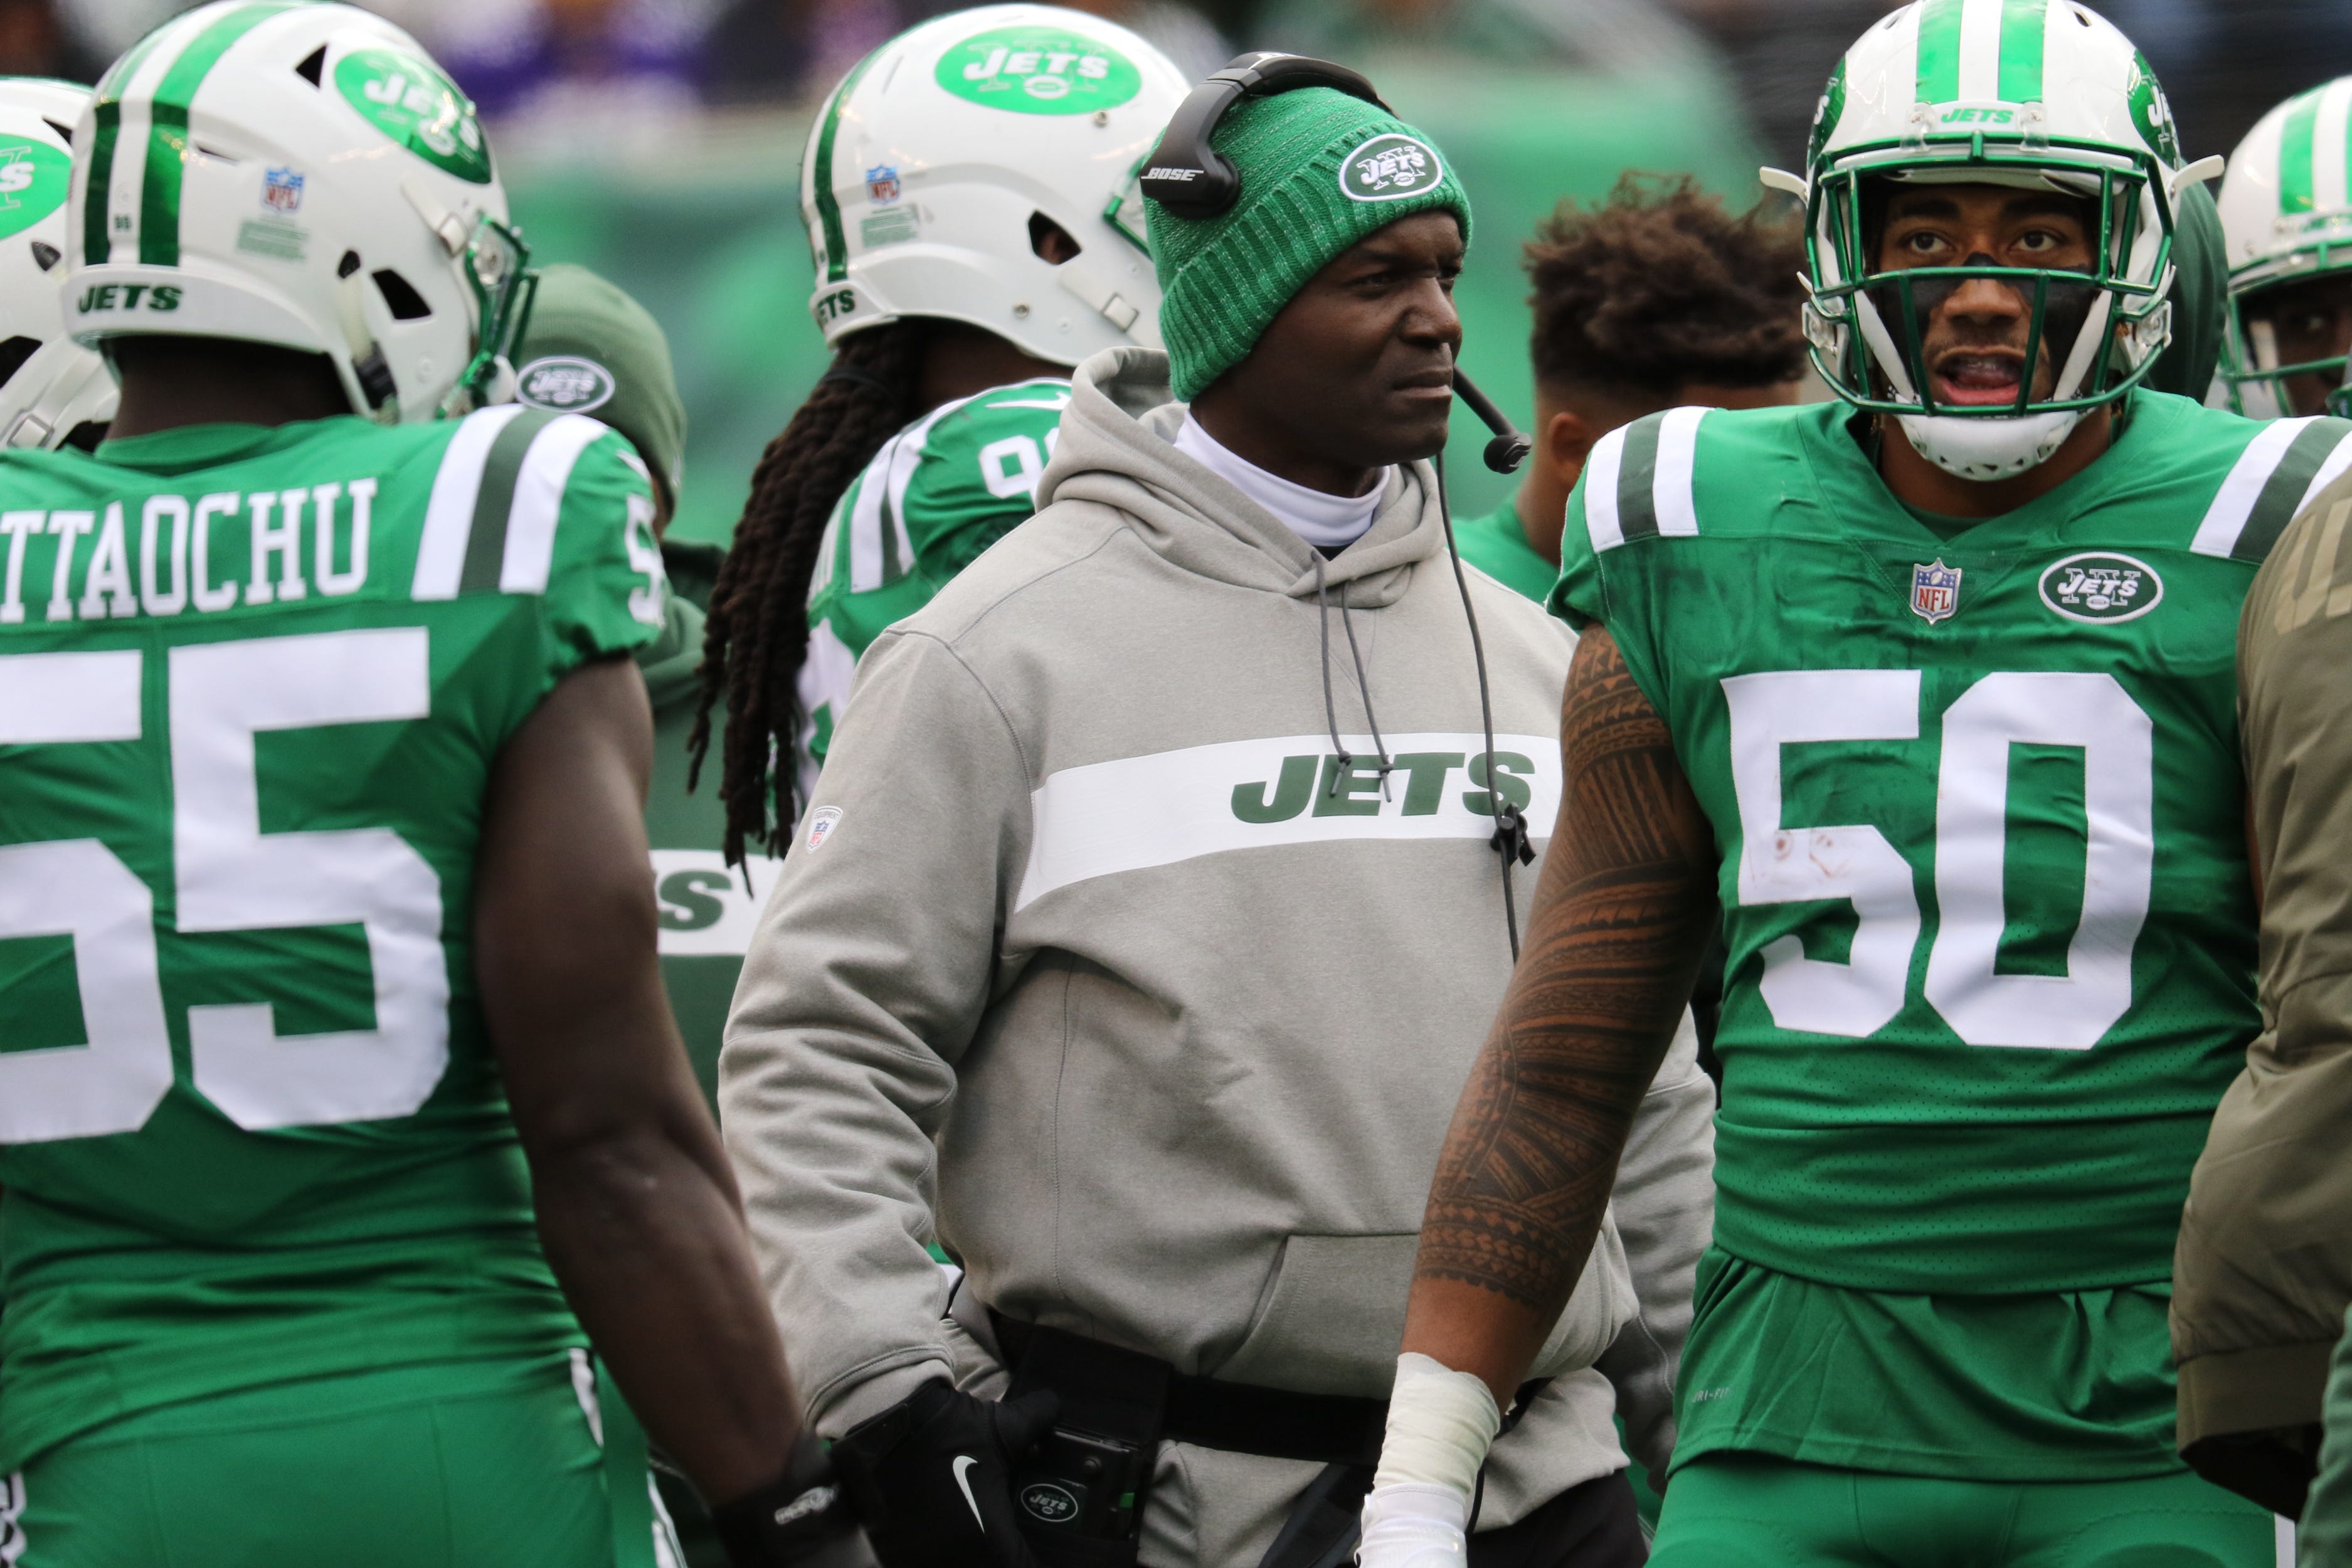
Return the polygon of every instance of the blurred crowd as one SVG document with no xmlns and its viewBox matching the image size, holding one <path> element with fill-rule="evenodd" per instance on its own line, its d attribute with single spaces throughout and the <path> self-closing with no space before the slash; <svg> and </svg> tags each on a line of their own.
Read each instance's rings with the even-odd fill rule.
<svg viewBox="0 0 2352 1568">
<path fill-rule="evenodd" d="M 1760 141 L 1778 162 L 1795 162 L 1822 87 L 1821 62 L 1832 58 L 1892 0 L 1073 0 L 1079 7 L 1136 28 L 1189 71 L 1205 75 L 1239 49 L 1270 46 L 1349 58 L 1402 48 L 1465 67 L 1549 60 L 1567 69 L 1607 74 L 1710 62 L 1722 71 Z M 373 7 L 412 30 L 449 67 L 491 120 L 564 130 L 629 117 L 689 116 L 710 107 L 799 104 L 825 90 L 851 63 L 912 22 L 953 6 L 943 0 L 374 0 Z M 2315 79 L 2352 69 L 2352 7 L 2338 0 L 2105 0 L 2098 8 L 2141 45 L 2164 83 L 2194 153 L 2226 151 L 2278 97 L 2277 61 L 2286 52 Z M 193 0 L 0 0 L 0 71 L 87 79 L 150 26 Z"/>
</svg>

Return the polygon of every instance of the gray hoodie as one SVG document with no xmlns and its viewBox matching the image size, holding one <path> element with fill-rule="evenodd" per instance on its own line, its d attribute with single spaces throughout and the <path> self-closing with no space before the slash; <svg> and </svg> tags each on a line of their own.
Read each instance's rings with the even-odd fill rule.
<svg viewBox="0 0 2352 1568">
<path fill-rule="evenodd" d="M 1398 470 L 1370 531 L 1325 565 L 1288 528 L 1170 444 L 1184 410 L 1169 400 L 1164 353 L 1118 348 L 1080 365 L 1035 515 L 867 651 L 824 773 L 747 955 L 720 1063 L 722 1120 L 799 1387 L 823 1431 L 835 1436 L 942 1373 L 984 1394 L 1003 1388 L 979 1305 L 1161 1356 L 1181 1372 L 1300 1391 L 1387 1396 L 1419 1225 L 1443 1134 L 1510 973 L 1475 668 L 1428 464 Z M 1711 1218 L 1711 1096 L 1686 1026 L 1637 1124 L 1614 1213 L 1544 1355 L 1558 1379 L 1494 1451 L 1480 1524 L 1507 1524 L 1569 1486 L 1622 1468 L 1602 1356 L 1626 1394 L 1628 1432 L 1654 1469 L 1672 1445 L 1671 1380 Z M 1557 707 L 1573 637 L 1535 605 L 1471 572 L 1492 689 L 1495 782 L 1548 835 L 1559 800 Z M 1146 1519 L 1145 1563 L 1254 1563 L 1316 1466 L 1166 1445 Z M 950 1321 L 947 1278 L 924 1253 L 934 1234 L 968 1270 Z M 1536 880 L 1531 867 L 1516 876 L 1522 921 Z M 1373 722 L 1396 766 L 1381 784 Z"/>
</svg>

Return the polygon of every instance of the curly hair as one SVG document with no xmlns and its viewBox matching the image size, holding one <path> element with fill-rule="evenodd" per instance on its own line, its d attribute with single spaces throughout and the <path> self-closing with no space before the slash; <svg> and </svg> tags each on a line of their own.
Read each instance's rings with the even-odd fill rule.
<svg viewBox="0 0 2352 1568">
<path fill-rule="evenodd" d="M 711 708 L 723 696 L 726 714 L 720 798 L 726 814 L 723 847 L 728 864 L 740 864 L 749 845 L 779 852 L 794 817 L 794 756 L 805 716 L 797 687 L 810 637 L 807 607 L 820 542 L 835 503 L 885 443 L 912 417 L 929 322 L 910 319 L 871 328 L 842 340 L 832 367 L 766 449 L 753 473 L 749 497 L 711 595 L 698 678 L 699 705 L 689 742 L 689 789 L 695 786 L 712 738 Z"/>
<path fill-rule="evenodd" d="M 1735 218 L 1718 197 L 1701 191 L 1693 178 L 1627 173 L 1604 200 L 1588 208 L 1564 199 L 1523 248 L 1534 317 L 1532 356 L 1538 382 L 1621 389 L 1664 398 L 1693 384 L 1748 387 L 1788 381 L 1802 373 L 1805 347 L 1801 321 L 1802 248 L 1798 223 L 1766 218 L 1760 206 Z"/>
</svg>

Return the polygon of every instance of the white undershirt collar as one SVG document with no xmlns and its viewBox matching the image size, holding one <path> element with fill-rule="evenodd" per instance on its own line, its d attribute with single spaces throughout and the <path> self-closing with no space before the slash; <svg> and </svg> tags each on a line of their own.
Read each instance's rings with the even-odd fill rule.
<svg viewBox="0 0 2352 1568">
<path fill-rule="evenodd" d="M 1328 551 L 1349 545 L 1369 531 L 1387 489 L 1389 468 L 1362 497 L 1342 497 L 1304 487 L 1252 464 L 1215 440 L 1188 411 L 1172 445 L 1220 476 L 1297 533 L 1308 545 Z"/>
</svg>

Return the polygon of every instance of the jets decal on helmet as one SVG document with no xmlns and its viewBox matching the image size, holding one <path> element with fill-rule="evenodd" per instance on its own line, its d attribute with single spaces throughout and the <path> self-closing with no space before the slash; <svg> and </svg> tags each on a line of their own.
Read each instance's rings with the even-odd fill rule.
<svg viewBox="0 0 2352 1568">
<path fill-rule="evenodd" d="M 1177 68 L 1144 39 L 1108 21 L 1057 6 L 1022 4 L 982 6 L 938 17 L 895 37 L 850 70 L 823 105 L 803 155 L 803 206 L 817 277 L 810 309 L 827 342 L 909 315 L 961 321 L 992 332 L 1048 363 L 1069 365 L 1103 348 L 1129 342 L 1157 348 L 1158 283 L 1144 245 L 1137 173 L 1189 86 Z M 1041 254 L 1045 223 L 1075 243 L 1075 256 Z"/>
</svg>

